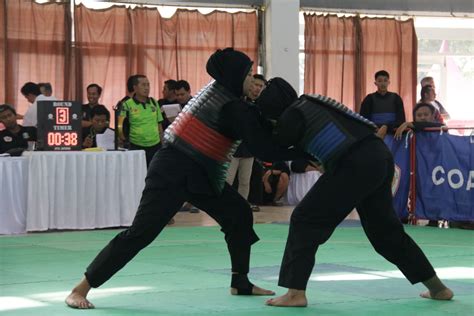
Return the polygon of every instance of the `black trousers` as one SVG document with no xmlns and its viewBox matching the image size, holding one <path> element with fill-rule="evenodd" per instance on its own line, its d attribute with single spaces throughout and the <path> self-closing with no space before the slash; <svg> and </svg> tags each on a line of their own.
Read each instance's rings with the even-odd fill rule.
<svg viewBox="0 0 474 316">
<path fill-rule="evenodd" d="M 145 147 L 141 146 L 130 143 L 129 149 L 132 150 L 144 150 L 146 155 L 146 160 L 147 166 L 148 168 L 155 154 L 161 147 L 161 142 L 153 146 L 147 147 Z"/>
<path fill-rule="evenodd" d="M 434 269 L 422 251 L 412 239 L 406 234 L 392 206 L 391 184 L 394 171 L 394 162 L 390 152 L 381 139 L 371 138 L 363 141 L 342 157 L 335 171 L 330 174 L 324 174 L 317 182 L 295 209 L 291 217 L 288 237 L 279 277 L 279 286 L 301 290 L 305 290 L 315 262 L 315 255 L 319 246 L 328 240 L 338 224 L 356 207 L 364 230 L 369 240 L 377 252 L 389 261 L 396 265 L 412 284 L 427 280 L 435 275 Z"/>
<path fill-rule="evenodd" d="M 157 152 L 149 168 L 143 193 L 138 210 L 131 227 L 120 233 L 102 250 L 88 267 L 85 276 L 92 287 L 99 287 L 123 267 L 141 250 L 153 241 L 177 212 L 186 200 L 207 213 L 220 224 L 230 255 L 232 271 L 241 274 L 249 273 L 250 249 L 252 244 L 259 240 L 253 228 L 253 214 L 247 201 L 241 197 L 239 193 L 226 184 L 222 193 L 218 195 L 212 192 L 207 175 L 201 167 L 188 157 L 172 148 L 164 148 Z"/>
</svg>

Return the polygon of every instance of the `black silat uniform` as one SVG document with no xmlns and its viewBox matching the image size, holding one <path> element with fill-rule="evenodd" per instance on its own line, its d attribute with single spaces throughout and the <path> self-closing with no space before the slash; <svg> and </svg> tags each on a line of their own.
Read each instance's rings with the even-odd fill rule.
<svg viewBox="0 0 474 316">
<path fill-rule="evenodd" d="M 232 272 L 237 272 L 232 277 L 232 287 L 237 288 L 240 294 L 251 294 L 252 286 L 246 275 L 249 271 L 250 247 L 259 239 L 253 228 L 253 216 L 248 202 L 227 184 L 216 181 L 210 175 L 209 168 L 221 166 L 208 158 L 209 165 L 205 166 L 206 158 L 199 152 L 188 146 L 183 135 L 177 127 L 191 117 L 189 123 L 198 121 L 202 125 L 201 121 L 186 108 L 167 131 L 172 137 L 165 138 L 168 144 L 158 151 L 149 166 L 146 183 L 137 213 L 131 227 L 120 233 L 104 248 L 87 269 L 86 277 L 92 287 L 100 286 L 132 259 L 139 251 L 153 241 L 186 201 L 208 213 L 222 228 L 231 258 Z M 239 99 L 242 92 L 242 85 L 251 65 L 250 59 L 241 53 L 226 50 L 217 52 L 208 60 L 207 71 L 214 79 L 234 96 L 233 101 L 225 103 L 219 112 L 209 112 L 210 117 L 215 117 L 218 125 L 214 131 L 232 141 L 240 139 L 247 143 L 249 149 L 257 156 L 267 160 L 288 160 L 300 155 L 297 152 L 279 148 L 271 142 L 271 132 L 263 127 L 259 113 L 254 106 Z M 212 150 L 216 145 L 209 140 L 204 144 Z M 181 143 L 176 142 L 176 137 L 181 137 Z M 191 150 L 186 152 L 183 148 Z"/>
<path fill-rule="evenodd" d="M 405 121 L 405 115 L 403 101 L 398 94 L 391 92 L 387 92 L 383 95 L 377 92 L 375 92 L 367 95 L 364 99 L 361 105 L 360 112 L 361 115 L 370 120 L 380 127 L 384 125 L 388 126 L 388 131 L 392 131 Z"/>
<path fill-rule="evenodd" d="M 411 283 L 423 282 L 435 276 L 435 271 L 425 255 L 417 245 L 405 232 L 392 206 L 391 184 L 394 172 L 394 163 L 391 153 L 382 140 L 374 135 L 375 125 L 334 101 L 324 96 L 308 96 L 304 95 L 287 108 L 280 117 L 276 127 L 278 138 L 283 145 L 294 145 L 312 155 L 314 159 L 322 163 L 326 171 L 292 212 L 288 237 L 280 271 L 279 285 L 287 288 L 305 290 L 312 271 L 318 247 L 327 241 L 337 226 L 355 207 L 359 215 L 364 231 L 376 251 L 389 261 L 396 265 Z M 265 96 L 265 90 L 261 93 Z"/>
</svg>

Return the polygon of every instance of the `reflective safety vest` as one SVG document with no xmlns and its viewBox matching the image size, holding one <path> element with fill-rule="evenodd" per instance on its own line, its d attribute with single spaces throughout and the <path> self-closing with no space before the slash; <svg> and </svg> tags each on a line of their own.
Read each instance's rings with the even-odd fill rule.
<svg viewBox="0 0 474 316">
<path fill-rule="evenodd" d="M 211 184 L 216 193 L 220 193 L 224 187 L 231 158 L 241 141 L 229 138 L 220 132 L 224 126 L 220 114 L 224 105 L 230 102 L 238 99 L 223 86 L 214 81 L 205 87 L 195 96 L 189 101 L 182 111 L 169 127 L 165 131 L 164 138 L 165 144 L 169 144 L 173 147 L 187 154 L 206 169 Z"/>
</svg>

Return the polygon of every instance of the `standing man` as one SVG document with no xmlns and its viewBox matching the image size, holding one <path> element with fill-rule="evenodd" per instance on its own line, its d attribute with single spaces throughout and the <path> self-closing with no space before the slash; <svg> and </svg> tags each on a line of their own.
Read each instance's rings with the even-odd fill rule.
<svg viewBox="0 0 474 316">
<path fill-rule="evenodd" d="M 66 299 L 66 305 L 76 308 L 90 308 L 94 307 L 86 298 L 91 287 L 99 287 L 123 267 L 141 250 L 155 239 L 185 201 L 189 201 L 214 218 L 222 228 L 229 253 L 232 267 L 231 278 L 231 295 L 274 295 L 272 291 L 266 290 L 252 284 L 248 278 L 251 245 L 258 241 L 258 237 L 253 229 L 253 216 L 248 203 L 234 190 L 225 181 L 230 156 L 235 150 L 240 140 L 246 142 L 253 153 L 264 160 L 291 160 L 299 156 L 298 152 L 277 146 L 271 139 L 271 130 L 263 125 L 263 121 L 258 111 L 241 99 L 248 92 L 251 82 L 251 70 L 252 62 L 247 55 L 231 48 L 215 51 L 208 60 L 206 68 L 210 76 L 215 79 L 198 94 L 166 131 L 166 145 L 155 155 L 148 171 L 146 183 L 137 213 L 131 227 L 117 235 L 99 254 L 88 267 L 85 276 Z"/>
<path fill-rule="evenodd" d="M 360 112 L 361 115 L 375 123 L 381 131 L 377 134 L 382 137 L 385 136 L 386 130 L 391 131 L 406 121 L 403 102 L 400 96 L 396 93 L 387 91 L 390 84 L 390 77 L 388 72 L 384 70 L 381 70 L 375 73 L 375 84 L 377 88 L 376 92 L 367 95 L 364 99 L 361 105 Z"/>
<path fill-rule="evenodd" d="M 159 99 L 158 103 L 161 109 L 162 117 L 163 115 L 162 129 L 164 130 L 171 124 L 172 118 L 168 118 L 164 110 L 163 106 L 165 105 L 172 104 L 177 104 L 175 92 L 177 80 L 169 79 L 164 82 L 163 88 L 162 90 L 163 98 Z"/>
<path fill-rule="evenodd" d="M 163 98 L 159 99 L 158 102 L 160 106 L 162 106 L 168 104 L 173 104 L 177 103 L 175 93 L 177 80 L 169 79 L 164 82 L 163 88 L 162 90 Z"/>
<path fill-rule="evenodd" d="M 405 232 L 393 208 L 391 187 L 394 170 L 394 162 L 390 151 L 381 139 L 375 136 L 375 125 L 336 101 L 321 95 L 304 95 L 282 107 L 278 108 L 281 92 L 270 83 L 258 100 L 262 113 L 270 119 L 277 120 L 276 137 L 282 145 L 299 148 L 314 158 L 324 169 L 324 173 L 293 211 L 290 222 L 289 233 L 279 276 L 279 285 L 289 289 L 285 295 L 266 301 L 269 306 L 307 306 L 307 300 L 305 290 L 313 269 L 317 249 L 328 240 L 338 225 L 355 207 L 359 214 L 364 231 L 375 250 L 391 263 L 395 264 L 412 284 L 422 282 L 428 289 L 421 297 L 443 300 L 450 300 L 453 296 L 453 292 L 441 282 L 432 266 L 420 248 Z"/>
<path fill-rule="evenodd" d="M 232 158 L 226 180 L 229 185 L 232 185 L 235 179 L 236 175 L 238 175 L 238 191 L 245 200 L 247 200 L 249 195 L 254 158 L 244 143 L 240 144 Z M 259 74 L 254 74 L 252 80 L 252 84 L 247 95 L 245 96 L 248 101 L 252 103 L 257 99 L 266 84 L 265 78 Z M 257 212 L 261 209 L 256 205 L 251 205 L 252 211 Z M 259 185 L 261 186 L 261 181 L 259 181 Z"/>
<path fill-rule="evenodd" d="M 435 108 L 437 112 L 435 113 L 435 117 L 438 122 L 442 123 L 446 120 L 450 120 L 450 115 L 439 101 L 435 99 L 431 103 Z M 422 89 L 426 86 L 430 85 L 433 89 L 436 96 L 436 88 L 433 77 L 427 76 L 429 77 L 424 77 L 420 82 Z"/>
<path fill-rule="evenodd" d="M 37 127 L 37 102 L 40 101 L 56 100 L 56 98 L 51 96 L 44 96 L 41 92 L 38 84 L 31 82 L 26 82 L 21 89 L 22 94 L 31 104 L 31 105 L 26 112 L 23 118 L 23 126 L 32 126 Z"/>
<path fill-rule="evenodd" d="M 157 102 L 153 98 L 149 97 L 150 85 L 148 78 L 143 75 L 134 75 L 131 84 L 132 84 L 134 93 L 133 97 L 126 100 L 123 104 L 120 116 L 119 121 L 128 120 L 130 132 L 129 132 L 130 150 L 144 150 L 146 154 L 147 165 L 148 167 L 155 153 L 161 146 L 161 136 L 163 132 L 161 125 L 163 118 Z"/>
</svg>

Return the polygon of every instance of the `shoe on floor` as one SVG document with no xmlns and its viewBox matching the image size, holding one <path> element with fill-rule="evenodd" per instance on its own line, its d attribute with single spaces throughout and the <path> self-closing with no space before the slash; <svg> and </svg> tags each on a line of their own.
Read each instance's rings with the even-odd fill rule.
<svg viewBox="0 0 474 316">
<path fill-rule="evenodd" d="M 260 207 L 256 205 L 251 205 L 251 208 L 252 212 L 260 212 Z"/>
</svg>

